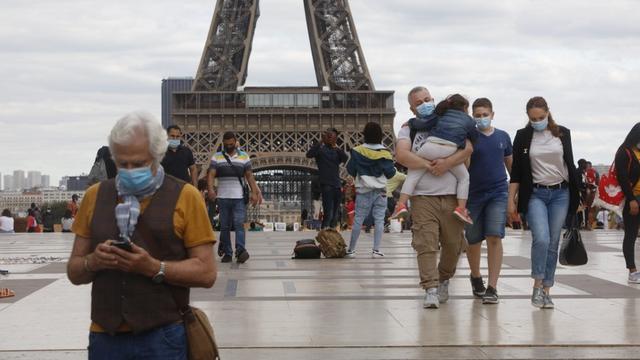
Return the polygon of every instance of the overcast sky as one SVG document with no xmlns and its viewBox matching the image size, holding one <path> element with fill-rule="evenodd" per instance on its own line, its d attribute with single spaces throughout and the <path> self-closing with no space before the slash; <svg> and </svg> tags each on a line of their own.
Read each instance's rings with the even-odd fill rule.
<svg viewBox="0 0 640 360">
<path fill-rule="evenodd" d="M 415 85 L 426 85 L 438 100 L 456 91 L 472 99 L 483 96 L 492 99 L 496 113 L 494 124 L 513 135 L 527 122 L 523 106 L 531 96 L 544 95 L 557 122 L 572 129 L 575 157 L 609 164 L 617 147 L 638 118 L 640 86 L 640 0 L 587 1 L 569 0 L 534 1 L 516 0 L 504 1 L 350 0 L 357 30 L 376 89 L 396 91 L 396 128 L 410 116 L 405 94 Z M 0 27 L 0 174 L 11 173 L 14 169 L 39 170 L 52 176 L 52 185 L 62 176 L 89 172 L 98 147 L 105 144 L 108 132 L 118 118 L 131 110 L 146 109 L 160 118 L 160 87 L 162 77 L 195 75 L 216 2 L 212 0 L 111 0 L 1 0 Z M 254 40 L 246 86 L 316 86 L 302 0 L 261 0 L 261 12 Z"/>
</svg>

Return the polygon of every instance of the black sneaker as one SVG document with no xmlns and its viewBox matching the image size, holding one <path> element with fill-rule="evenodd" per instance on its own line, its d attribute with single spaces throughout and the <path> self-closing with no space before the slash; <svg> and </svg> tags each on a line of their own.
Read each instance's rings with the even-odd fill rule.
<svg viewBox="0 0 640 360">
<path fill-rule="evenodd" d="M 485 304 L 498 304 L 499 302 L 498 297 L 497 290 L 492 287 L 493 286 L 488 286 L 485 293 L 482 298 L 482 303 Z"/>
<path fill-rule="evenodd" d="M 225 255 L 224 250 L 220 244 L 218 244 L 217 253 L 219 257 L 223 257 Z"/>
<path fill-rule="evenodd" d="M 248 252 L 246 249 L 242 249 L 242 251 L 236 255 L 236 259 L 237 263 L 245 263 L 249 258 L 250 257 Z"/>
<path fill-rule="evenodd" d="M 473 295 L 478 298 L 482 298 L 485 293 L 486 289 L 483 282 L 482 277 L 474 278 L 471 274 L 470 276 L 470 283 L 471 281 Z"/>
<path fill-rule="evenodd" d="M 232 256 L 227 254 L 226 254 L 222 257 L 221 262 L 224 263 L 228 263 L 232 262 Z"/>
</svg>

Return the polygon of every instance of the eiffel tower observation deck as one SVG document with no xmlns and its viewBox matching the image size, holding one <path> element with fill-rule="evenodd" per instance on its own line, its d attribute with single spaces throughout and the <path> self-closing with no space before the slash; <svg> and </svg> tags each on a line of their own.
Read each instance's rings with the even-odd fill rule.
<svg viewBox="0 0 640 360">
<path fill-rule="evenodd" d="M 321 131 L 331 127 L 340 131 L 337 144 L 346 151 L 362 141 L 361 131 L 367 122 L 375 121 L 380 123 L 385 133 L 383 143 L 391 149 L 394 145 L 393 122 L 395 114 L 392 91 L 376 91 L 364 57 L 347 0 L 303 0 L 317 83 L 314 87 L 259 87 L 244 87 L 247 76 L 252 43 L 259 15 L 259 0 L 218 0 L 197 72 L 190 91 L 172 92 L 169 123 L 179 125 L 183 130 L 185 142 L 192 148 L 198 165 L 207 169 L 209 160 L 221 143 L 224 131 L 235 131 L 243 149 L 251 155 L 253 168 L 266 200 L 282 199 L 293 207 L 297 215 L 303 209 L 311 210 L 310 184 L 312 175 L 317 172 L 315 161 L 304 157 L 313 140 L 319 140 Z"/>
</svg>

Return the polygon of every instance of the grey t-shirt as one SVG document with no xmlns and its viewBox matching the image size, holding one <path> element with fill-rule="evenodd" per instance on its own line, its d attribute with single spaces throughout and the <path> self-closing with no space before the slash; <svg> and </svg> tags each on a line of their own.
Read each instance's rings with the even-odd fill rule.
<svg viewBox="0 0 640 360">
<path fill-rule="evenodd" d="M 456 195 L 457 180 L 450 171 L 440 176 L 433 176 L 430 172 L 426 172 L 417 185 L 412 195 L 442 196 L 443 195 Z M 415 137 L 411 150 L 415 153 L 425 143 L 428 136 L 428 132 L 418 132 Z M 408 126 L 400 129 L 397 138 L 398 142 L 404 139 L 410 141 L 410 129 Z"/>
</svg>

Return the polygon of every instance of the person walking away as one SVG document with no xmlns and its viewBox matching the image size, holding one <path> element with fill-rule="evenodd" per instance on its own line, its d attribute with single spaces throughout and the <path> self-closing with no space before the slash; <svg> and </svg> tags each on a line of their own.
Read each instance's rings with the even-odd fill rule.
<svg viewBox="0 0 640 360">
<path fill-rule="evenodd" d="M 217 200 L 220 216 L 220 252 L 225 252 L 221 260 L 224 263 L 232 262 L 234 252 L 231 243 L 230 234 L 232 225 L 235 231 L 235 255 L 237 263 L 245 263 L 250 256 L 246 248 L 244 224 L 246 220 L 247 206 L 244 200 L 244 183 L 248 183 L 251 189 L 250 201 L 253 206 L 259 205 L 262 201 L 262 196 L 252 172 L 250 158 L 247 153 L 237 148 L 237 136 L 232 132 L 226 132 L 223 136 L 223 149 L 214 155 L 209 168 L 208 181 L 208 196 L 211 201 Z M 218 181 L 217 194 L 214 188 L 214 184 L 216 177 Z"/>
<path fill-rule="evenodd" d="M 195 187 L 171 176 L 166 176 L 160 163 L 167 148 L 166 133 L 158 121 L 149 113 L 137 112 L 127 115 L 116 122 L 109 136 L 109 144 L 118 167 L 118 176 L 91 186 L 86 192 L 73 225 L 75 239 L 67 267 L 67 276 L 74 285 L 91 284 L 91 322 L 89 338 L 88 357 L 93 360 L 144 359 L 187 359 L 187 340 L 183 315 L 190 303 L 190 287 L 211 288 L 217 276 L 216 264 L 213 260 L 213 244 L 215 240 L 200 194 Z"/>
<path fill-rule="evenodd" d="M 347 166 L 348 174 L 355 178 L 356 197 L 355 202 L 355 215 L 349 247 L 346 256 L 352 258 L 356 255 L 355 249 L 365 217 L 373 213 L 375 227 L 374 234 L 374 241 L 371 258 L 380 258 L 385 255 L 379 250 L 384 230 L 384 223 L 387 204 L 386 193 L 387 179 L 391 179 L 395 175 L 396 171 L 391 153 L 382 143 L 383 131 L 379 124 L 375 122 L 370 122 L 365 125 L 363 132 L 364 144 L 351 149 L 351 156 Z"/>
<path fill-rule="evenodd" d="M 619 184 L 624 194 L 623 223 L 624 228 L 623 249 L 623 253 L 628 271 L 628 282 L 634 284 L 640 284 L 640 273 L 637 268 L 635 262 L 635 245 L 640 223 L 640 213 L 639 209 L 640 195 L 640 122 L 635 124 L 626 137 L 624 141 L 617 150 L 615 158 L 615 168 Z"/>
<path fill-rule="evenodd" d="M 409 125 L 410 129 L 429 131 L 430 134 L 422 148 L 417 152 L 418 156 L 431 160 L 448 157 L 460 149 L 465 149 L 467 139 L 475 141 L 477 134 L 474 121 L 468 114 L 469 103 L 462 95 L 454 94 L 438 104 L 435 109 L 435 113 L 423 118 L 418 117 L 410 120 Z M 457 178 L 457 196 L 458 206 L 453 213 L 461 220 L 472 225 L 472 220 L 469 215 L 466 206 L 469 189 L 469 172 L 464 164 L 460 164 L 448 170 Z M 416 170 L 409 170 L 402 189 L 400 197 L 392 218 L 396 217 L 406 210 L 406 204 L 417 183 L 427 170 L 420 169 Z"/>
<path fill-rule="evenodd" d="M 314 158 L 318 168 L 319 180 L 321 187 L 323 215 L 322 224 L 322 229 L 331 228 L 336 228 L 340 214 L 341 198 L 341 181 L 339 168 L 340 164 L 344 163 L 348 160 L 348 156 L 342 149 L 337 146 L 337 141 L 338 131 L 334 128 L 328 128 L 322 135 L 322 141 L 319 143 L 314 143 L 306 154 L 306 158 Z"/>
<path fill-rule="evenodd" d="M 503 254 L 502 240 L 505 235 L 508 189 L 507 172 L 510 172 L 513 159 L 511 139 L 505 131 L 493 127 L 494 114 L 493 105 L 488 98 L 480 98 L 475 100 L 472 106 L 472 114 L 477 126 L 478 135 L 475 142 L 469 169 L 470 177 L 469 199 L 467 205 L 474 224 L 465 226 L 465 233 L 468 245 L 466 253 L 471 272 L 470 279 L 473 295 L 482 299 L 483 304 L 498 304 L 497 284 L 501 269 Z M 480 269 L 481 248 L 482 242 L 485 238 L 487 243 L 488 287 L 485 288 Z"/>
<path fill-rule="evenodd" d="M 171 175 L 181 180 L 191 184 L 197 188 L 198 186 L 198 172 L 192 151 L 182 142 L 182 131 L 180 127 L 176 125 L 172 125 L 167 128 L 168 144 L 168 149 L 161 163 L 166 172 L 166 174 Z"/>
<path fill-rule="evenodd" d="M 518 213 L 525 213 L 532 237 L 531 254 L 532 269 L 531 276 L 534 280 L 531 302 L 533 306 L 553 310 L 554 306 L 550 293 L 551 288 L 554 284 L 561 230 L 568 217 L 574 219 L 580 198 L 578 173 L 574 164 L 570 130 L 555 123 L 545 98 L 535 96 L 526 103 L 526 112 L 529 120 L 526 126 L 518 131 L 514 140 L 513 152 L 514 157 L 509 188 L 508 213 L 511 219 L 518 218 Z"/>
</svg>

